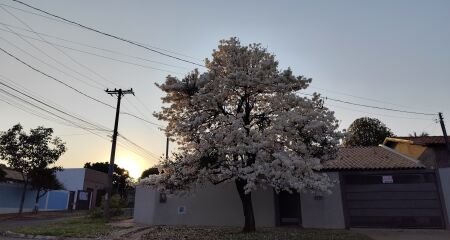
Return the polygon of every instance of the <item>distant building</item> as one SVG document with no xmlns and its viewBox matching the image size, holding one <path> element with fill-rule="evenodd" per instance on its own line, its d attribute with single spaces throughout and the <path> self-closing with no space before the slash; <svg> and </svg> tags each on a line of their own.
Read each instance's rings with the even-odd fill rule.
<svg viewBox="0 0 450 240">
<path fill-rule="evenodd" d="M 69 191 L 73 192 L 73 209 L 89 209 L 100 206 L 102 198 L 105 193 L 105 189 L 107 186 L 108 179 L 108 175 L 105 173 L 85 168 L 67 168 L 56 173 L 57 179 L 63 184 L 65 189 Z"/>
<path fill-rule="evenodd" d="M 420 137 L 390 137 L 385 139 L 384 145 L 404 154 L 409 156 L 418 160 L 429 168 L 434 169 L 441 169 L 450 168 L 450 154 L 447 149 L 445 142 L 444 136 L 422 136 Z"/>
<path fill-rule="evenodd" d="M 14 170 L 3 165 L 0 165 L 0 168 L 6 173 L 5 180 L 6 181 L 0 182 L 0 214 L 9 213 L 17 213 L 19 209 L 23 188 L 23 178 L 20 172 Z M 70 192 L 65 190 L 51 190 L 39 199 L 39 211 L 60 211 L 69 209 L 71 196 Z M 23 207 L 23 212 L 29 212 L 33 211 L 35 205 L 36 191 L 29 186 L 25 194 L 24 206 Z"/>
</svg>

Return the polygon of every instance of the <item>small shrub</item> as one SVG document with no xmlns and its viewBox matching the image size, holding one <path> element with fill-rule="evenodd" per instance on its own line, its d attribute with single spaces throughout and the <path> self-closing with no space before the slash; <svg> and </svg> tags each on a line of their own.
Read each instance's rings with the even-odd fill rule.
<svg viewBox="0 0 450 240">
<path fill-rule="evenodd" d="M 110 208 L 110 216 L 114 217 L 115 216 L 119 216 L 123 214 L 123 212 L 122 208 L 126 207 L 128 205 L 127 204 L 126 200 L 122 199 L 121 199 L 119 195 L 113 195 L 111 199 Z M 89 216 L 92 218 L 101 218 L 103 217 L 105 201 L 104 198 L 101 203 L 101 206 L 93 209 L 92 211 L 91 209 Z"/>
</svg>

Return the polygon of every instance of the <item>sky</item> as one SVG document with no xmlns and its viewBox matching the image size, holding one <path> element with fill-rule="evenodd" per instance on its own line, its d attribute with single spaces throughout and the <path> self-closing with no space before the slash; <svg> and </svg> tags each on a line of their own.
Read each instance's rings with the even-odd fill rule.
<svg viewBox="0 0 450 240">
<path fill-rule="evenodd" d="M 450 1 L 383 0 L 379 1 L 199 1 L 87 1 L 50 0 L 38 1 L 23 1 L 31 5 L 85 25 L 153 47 L 162 52 L 201 64 L 218 45 L 219 40 L 237 36 L 243 44 L 260 43 L 276 56 L 282 70 L 290 66 L 295 74 L 310 77 L 314 80 L 305 93 L 318 92 L 327 97 L 355 103 L 425 113 L 442 113 L 450 118 L 449 96 L 450 82 Z M 133 88 L 136 96 L 125 95 L 121 109 L 161 126 L 166 125 L 153 117 L 151 113 L 160 110 L 162 93 L 154 84 L 163 82 L 168 74 L 181 77 L 198 66 L 177 60 L 71 25 L 36 15 L 36 11 L 9 0 L 0 0 L 0 47 L 38 69 L 87 94 L 111 105 L 116 105 L 116 99 L 105 93 L 105 88 Z M 84 163 L 109 161 L 111 143 L 108 139 L 112 133 L 103 131 L 94 131 L 97 135 L 70 125 L 0 91 L 0 130 L 4 131 L 20 122 L 26 130 L 40 126 L 51 127 L 66 142 L 68 150 L 58 162 L 61 166 L 71 168 L 83 167 Z M 0 52 L 0 80 L 40 98 L 66 112 L 109 129 L 113 128 L 115 110 L 93 101 L 65 86 L 28 68 L 5 53 Z M 132 177 L 138 177 L 143 170 L 156 164 L 165 151 L 166 137 L 159 127 L 126 115 L 121 114 L 118 132 L 133 143 L 120 139 L 115 163 L 129 170 Z M 379 118 L 398 136 L 424 131 L 432 135 L 442 135 L 435 116 L 402 113 L 368 108 L 326 100 L 325 105 L 334 111 L 342 129 L 347 128 L 354 119 L 365 116 Z M 169 151 L 176 151 L 172 143 Z M 0 85 L 0 89 L 12 91 Z M 206 70 L 199 66 L 201 72 Z"/>
</svg>

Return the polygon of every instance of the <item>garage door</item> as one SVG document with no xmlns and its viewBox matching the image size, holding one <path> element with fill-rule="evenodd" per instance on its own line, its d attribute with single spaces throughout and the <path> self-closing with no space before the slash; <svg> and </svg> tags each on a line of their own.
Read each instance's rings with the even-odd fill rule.
<svg viewBox="0 0 450 240">
<path fill-rule="evenodd" d="M 436 177 L 434 172 L 402 173 L 394 173 L 375 173 L 343 174 L 344 202 L 346 212 L 348 225 L 351 227 L 370 227 L 393 228 L 444 228 L 444 221 L 441 208 L 440 198 L 436 182 Z"/>
</svg>

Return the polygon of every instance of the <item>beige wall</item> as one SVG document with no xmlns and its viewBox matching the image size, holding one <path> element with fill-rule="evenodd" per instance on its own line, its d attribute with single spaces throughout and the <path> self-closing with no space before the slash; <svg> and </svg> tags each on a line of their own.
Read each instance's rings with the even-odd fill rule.
<svg viewBox="0 0 450 240">
<path fill-rule="evenodd" d="M 136 189 L 134 215 L 135 221 L 139 223 L 159 225 L 192 225 L 229 226 L 243 226 L 244 220 L 242 207 L 240 199 L 234 184 L 230 183 L 200 188 L 194 193 L 190 195 L 182 197 L 168 197 L 166 203 L 159 203 L 159 194 L 154 190 L 148 187 L 137 186 Z M 313 194 L 301 193 L 301 200 L 302 219 L 304 228 L 345 228 L 345 224 L 339 183 L 334 186 L 332 195 L 323 195 L 323 200 L 315 200 Z M 276 216 L 275 195 L 271 188 L 252 192 L 252 196 L 255 218 L 257 227 L 272 227 L 276 226 Z M 328 173 L 333 180 L 338 180 L 339 176 L 338 173 Z M 185 207 L 186 211 L 184 214 L 178 214 L 179 207 Z"/>
<path fill-rule="evenodd" d="M 332 194 L 322 194 L 322 200 L 315 199 L 315 194 L 309 193 L 301 193 L 302 224 L 304 228 L 326 228 L 341 229 L 345 228 L 345 222 L 343 206 L 342 201 L 341 191 L 339 183 L 339 174 L 334 172 L 327 173 L 331 179 L 337 181 L 335 185 L 332 189 Z"/>
<path fill-rule="evenodd" d="M 408 143 L 400 142 L 395 144 L 394 150 L 395 150 L 412 158 L 417 159 L 428 168 L 432 169 L 436 167 L 436 155 L 432 148 L 420 145 L 415 145 Z"/>
<path fill-rule="evenodd" d="M 136 222 L 149 224 L 162 225 L 199 225 L 222 226 L 243 226 L 244 220 L 242 207 L 240 199 L 233 183 L 199 188 L 190 195 L 182 197 L 168 197 L 166 203 L 159 203 L 159 195 L 154 190 L 140 186 L 136 187 L 135 211 L 134 213 Z M 257 227 L 271 227 L 275 226 L 275 212 L 274 195 L 272 189 L 268 189 L 264 190 L 260 190 L 252 193 L 252 197 L 256 223 Z M 178 214 L 179 207 L 185 207 L 186 211 L 184 214 Z"/>
<path fill-rule="evenodd" d="M 419 145 L 415 145 L 408 143 L 403 143 L 401 142 L 396 144 L 394 148 L 395 150 L 413 158 L 417 159 L 423 154 L 426 149 L 426 147 Z"/>
</svg>

